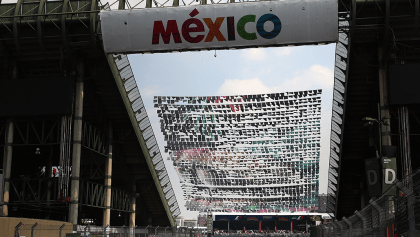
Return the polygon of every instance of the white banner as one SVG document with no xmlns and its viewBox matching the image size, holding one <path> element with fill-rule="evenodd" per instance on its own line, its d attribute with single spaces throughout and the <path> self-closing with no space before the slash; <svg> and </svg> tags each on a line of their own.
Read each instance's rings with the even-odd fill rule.
<svg viewBox="0 0 420 237">
<path fill-rule="evenodd" d="M 338 9 L 336 0 L 282 0 L 280 1 L 270 1 L 189 6 L 106 11 L 101 11 L 102 35 L 106 53 L 133 53 L 156 52 L 201 50 L 212 49 L 258 47 L 326 43 L 336 42 L 338 38 Z"/>
</svg>

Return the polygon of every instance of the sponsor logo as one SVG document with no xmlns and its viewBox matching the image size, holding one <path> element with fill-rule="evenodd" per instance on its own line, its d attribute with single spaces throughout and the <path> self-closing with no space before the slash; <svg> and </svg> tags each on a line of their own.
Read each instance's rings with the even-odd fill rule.
<svg viewBox="0 0 420 237">
<path fill-rule="evenodd" d="M 219 41 L 235 41 L 238 36 L 246 40 L 255 40 L 260 37 L 266 39 L 273 39 L 279 35 L 282 27 L 279 17 L 270 13 L 264 14 L 257 19 L 256 15 L 246 15 L 241 17 L 236 24 L 236 31 L 235 28 L 235 20 L 233 16 L 223 17 L 218 17 L 214 20 L 210 18 L 201 18 L 203 19 L 193 18 L 199 14 L 198 9 L 194 9 L 189 15 L 192 17 L 182 23 L 181 28 L 179 28 L 177 20 L 168 20 L 166 23 L 166 29 L 163 21 L 154 21 L 152 41 L 152 45 L 160 44 L 160 37 L 165 45 L 171 43 L 171 35 L 175 43 L 182 43 L 184 40 L 190 43 L 208 42 Z M 255 31 L 249 32 L 245 30 L 245 25 L 249 23 L 254 23 L 255 27 Z M 264 28 L 264 24 L 269 21 L 272 22 L 274 26 L 271 31 L 266 31 Z M 227 24 L 227 32 L 221 32 L 220 29 L 223 23 Z M 209 29 L 207 35 L 199 33 L 205 32 L 205 26 Z"/>
</svg>

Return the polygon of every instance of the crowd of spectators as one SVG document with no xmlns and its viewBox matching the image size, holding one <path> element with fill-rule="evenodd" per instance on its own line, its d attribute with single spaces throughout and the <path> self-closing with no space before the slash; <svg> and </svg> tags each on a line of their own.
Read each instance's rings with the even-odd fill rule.
<svg viewBox="0 0 420 237">
<path fill-rule="evenodd" d="M 215 237 L 222 236 L 230 236 L 234 237 L 241 236 L 245 236 L 266 237 L 287 237 L 285 236 L 291 237 L 306 236 L 310 236 L 309 232 L 304 231 L 294 230 L 279 230 L 275 231 L 271 230 L 260 230 L 262 231 L 256 230 L 233 230 L 229 231 L 223 230 L 216 230 L 214 231 L 214 235 Z"/>
</svg>

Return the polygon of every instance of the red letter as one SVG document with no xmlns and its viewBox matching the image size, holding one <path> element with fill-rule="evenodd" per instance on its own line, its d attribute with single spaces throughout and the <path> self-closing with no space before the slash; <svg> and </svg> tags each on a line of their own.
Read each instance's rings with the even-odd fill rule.
<svg viewBox="0 0 420 237">
<path fill-rule="evenodd" d="M 226 40 L 223 35 L 219 30 L 222 23 L 223 23 L 224 17 L 218 17 L 214 23 L 212 21 L 210 18 L 203 18 L 204 22 L 205 22 L 209 29 L 209 32 L 205 40 L 205 42 L 212 42 L 214 37 L 216 37 L 218 41 L 226 41 Z"/>
<path fill-rule="evenodd" d="M 199 20 L 195 18 L 190 18 L 183 23 L 182 28 L 182 32 L 183 38 L 187 41 L 191 43 L 198 43 L 203 40 L 204 36 L 205 35 L 197 35 L 196 37 L 192 37 L 190 34 L 190 32 L 204 32 L 204 27 L 203 23 Z M 197 25 L 195 26 L 197 27 L 189 27 L 193 24 Z"/>
<path fill-rule="evenodd" d="M 176 43 L 182 43 L 179 32 L 176 20 L 168 20 L 167 26 L 167 30 L 165 31 L 162 21 L 155 21 L 154 24 L 152 42 L 153 46 L 155 44 L 159 44 L 159 37 L 161 34 L 164 43 L 169 45 L 171 33 L 173 36 L 175 44 Z"/>
</svg>

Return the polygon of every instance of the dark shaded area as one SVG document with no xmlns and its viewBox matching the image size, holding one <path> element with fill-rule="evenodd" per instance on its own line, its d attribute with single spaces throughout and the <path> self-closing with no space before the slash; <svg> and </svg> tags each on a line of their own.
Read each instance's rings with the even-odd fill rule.
<svg viewBox="0 0 420 237">
<path fill-rule="evenodd" d="M 345 112 L 341 157 L 336 214 L 337 220 L 354 215 L 354 211 L 363 209 L 368 204 L 370 199 L 364 166 L 364 160 L 368 158 L 375 158 L 376 152 L 380 153 L 381 135 L 389 135 L 391 139 L 391 145 L 396 146 L 397 172 L 397 178 L 401 179 L 406 172 L 403 168 L 400 123 L 399 109 L 404 106 L 408 109 L 409 127 L 412 171 L 420 166 L 420 149 L 418 145 L 420 141 L 420 97 L 418 92 L 419 84 L 419 77 L 418 70 L 420 58 L 420 33 L 414 10 L 409 1 L 387 1 L 371 3 L 345 0 L 339 3 L 339 12 L 348 12 L 349 26 L 346 31 L 350 33 L 349 69 L 345 102 Z M 377 122 L 367 126 L 363 118 L 368 117 L 381 121 L 380 112 L 389 108 L 389 118 L 390 133 L 382 134 Z M 382 107 L 379 105 L 381 97 L 380 85 L 383 81 L 389 90 L 383 98 L 388 99 L 388 104 Z"/>
<path fill-rule="evenodd" d="M 0 80 L 0 116 L 35 116 L 42 115 L 65 114 L 72 114 L 74 83 L 75 77 L 62 77 L 60 78 L 27 79 L 18 79 Z"/>
<path fill-rule="evenodd" d="M 420 86 L 420 64 L 395 64 L 389 66 L 389 88 L 390 104 L 394 105 L 403 104 L 419 104 L 420 102 L 419 90 Z"/>
</svg>

